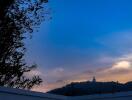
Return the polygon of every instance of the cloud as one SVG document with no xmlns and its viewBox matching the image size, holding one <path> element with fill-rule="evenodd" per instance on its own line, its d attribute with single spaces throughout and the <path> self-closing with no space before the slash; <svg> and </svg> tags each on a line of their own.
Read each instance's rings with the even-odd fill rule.
<svg viewBox="0 0 132 100">
<path fill-rule="evenodd" d="M 112 63 L 111 62 L 111 66 L 107 67 L 107 66 L 102 67 L 101 69 L 97 69 L 96 71 L 96 75 L 100 81 L 117 81 L 125 83 L 126 82 L 132 80 L 132 78 L 127 76 L 131 76 L 132 74 L 132 62 L 131 64 L 132 60 L 132 55 L 131 53 L 127 53 L 129 54 L 126 54 L 116 58 L 117 59 L 113 58 L 116 60 Z"/>
<path fill-rule="evenodd" d="M 24 73 L 24 75 L 30 78 L 34 76 L 42 76 L 43 78 L 43 74 L 42 71 L 41 71 L 38 69 L 34 69 L 29 72 Z"/>
<path fill-rule="evenodd" d="M 112 69 L 128 69 L 132 67 L 130 62 L 128 61 L 120 61 L 116 63 L 112 66 Z"/>
<path fill-rule="evenodd" d="M 64 71 L 64 69 L 60 67 L 59 68 L 55 68 L 52 72 L 52 73 L 57 74 L 62 74 Z"/>
<path fill-rule="evenodd" d="M 120 57 L 112 57 L 114 58 L 107 56 L 101 56 L 103 57 L 99 59 L 98 64 L 101 64 L 100 67 L 98 67 L 90 69 L 89 64 L 87 68 L 83 69 L 83 68 L 78 70 L 78 69 L 69 70 L 63 67 L 57 67 L 53 69 L 47 70 L 41 70 L 40 72 L 37 70 L 32 72 L 31 75 L 35 73 L 36 73 L 43 76 L 44 82 L 41 86 L 37 87 L 36 87 L 32 90 L 37 91 L 45 92 L 56 88 L 57 88 L 61 87 L 72 82 L 78 82 L 92 80 L 92 77 L 96 75 L 97 81 L 118 81 L 124 83 L 128 81 L 132 80 L 132 77 L 128 77 L 128 76 L 132 76 L 132 55 L 131 53 L 127 53 L 127 54 L 119 56 Z M 98 60 L 97 58 L 96 62 Z M 106 64 L 109 63 L 109 65 Z"/>
<path fill-rule="evenodd" d="M 113 65 L 111 69 L 114 69 L 112 70 L 117 69 L 115 70 L 124 69 L 128 69 L 128 70 L 132 69 L 132 62 L 131 64 L 132 60 L 132 54 L 130 53 L 127 54 L 122 56 L 116 59 L 116 61 Z"/>
<path fill-rule="evenodd" d="M 89 69 L 89 70 L 87 70 L 81 73 L 78 73 L 78 75 L 75 75 L 75 76 L 71 76 L 72 77 L 72 80 L 76 80 L 76 81 L 85 81 L 85 80 L 91 80 L 91 79 L 93 76 L 96 76 L 98 81 L 119 81 L 124 83 L 125 82 L 132 80 L 132 78 L 131 77 L 128 77 L 129 75 L 132 75 L 132 63 L 131 62 L 132 62 L 132 54 L 130 53 L 121 56 L 116 58 L 114 58 L 113 59 L 110 57 L 110 59 L 109 59 L 109 57 L 104 57 L 103 59 L 101 59 L 101 62 L 104 62 L 103 59 L 106 60 L 107 62 L 109 62 L 108 60 L 109 59 L 109 60 L 111 60 L 110 62 L 111 62 L 111 65 L 105 65 L 99 68 L 96 68 L 92 70 Z M 104 59 L 104 58 L 108 58 L 108 59 Z M 89 73 L 90 72 L 90 73 Z"/>
</svg>

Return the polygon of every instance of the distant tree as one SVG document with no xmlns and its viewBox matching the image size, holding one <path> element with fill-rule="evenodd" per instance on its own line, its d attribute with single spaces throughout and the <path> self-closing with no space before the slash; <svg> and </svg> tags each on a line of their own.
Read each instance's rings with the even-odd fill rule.
<svg viewBox="0 0 132 100">
<path fill-rule="evenodd" d="M 38 85 L 42 82 L 42 79 L 38 76 L 34 76 L 30 78 L 24 75 L 27 73 L 31 71 L 36 67 L 35 65 L 29 66 L 25 63 L 24 56 L 26 48 L 25 49 L 24 41 L 23 41 L 26 37 L 25 33 L 32 33 L 35 27 L 41 24 L 41 23 L 45 18 L 47 12 L 45 10 L 45 3 L 49 2 L 47 1 L 49 0 L 0 0 L 0 86 L 3 86 L 16 88 L 27 89 L 31 89 L 33 86 Z"/>
</svg>

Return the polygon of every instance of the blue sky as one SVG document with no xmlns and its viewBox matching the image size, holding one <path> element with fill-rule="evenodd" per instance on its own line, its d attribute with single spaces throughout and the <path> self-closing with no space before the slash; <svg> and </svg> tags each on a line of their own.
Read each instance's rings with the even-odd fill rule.
<svg viewBox="0 0 132 100">
<path fill-rule="evenodd" d="M 113 68 L 113 66 L 120 65 L 121 70 L 122 72 L 122 65 L 127 66 L 130 64 L 132 51 L 132 38 L 131 40 L 132 34 L 132 0 L 49 0 L 48 7 L 50 8 L 52 19 L 44 22 L 41 25 L 38 33 L 34 33 L 32 39 L 27 41 L 27 49 L 28 47 L 27 56 L 27 62 L 33 63 L 37 63 L 39 68 L 41 70 L 45 77 L 46 82 L 51 84 L 51 86 L 47 87 L 47 89 L 56 87 L 52 84 L 57 84 L 58 80 L 61 80 L 58 86 L 62 85 L 62 81 L 68 80 L 68 82 L 80 80 L 89 80 L 90 77 L 98 75 L 96 71 L 100 69 L 106 69 Z M 116 80 L 110 74 L 114 72 L 108 71 L 110 72 L 104 73 L 104 75 L 108 73 L 109 76 L 103 79 L 101 76 L 104 76 L 101 74 L 98 79 L 105 82 L 110 75 L 111 77 L 112 78 L 107 80 Z M 119 81 L 123 82 L 131 79 L 124 80 L 120 78 Z M 122 77 L 118 68 L 117 70 L 119 74 L 118 76 Z"/>
</svg>

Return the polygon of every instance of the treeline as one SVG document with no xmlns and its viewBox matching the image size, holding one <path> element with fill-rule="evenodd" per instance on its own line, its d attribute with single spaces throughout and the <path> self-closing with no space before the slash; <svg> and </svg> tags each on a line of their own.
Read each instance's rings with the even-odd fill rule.
<svg viewBox="0 0 132 100">
<path fill-rule="evenodd" d="M 92 82 L 88 81 L 86 82 L 72 83 L 65 86 L 61 88 L 55 89 L 48 92 L 49 93 L 60 95 L 71 96 L 79 96 L 84 95 L 99 94 L 114 93 L 118 92 L 131 91 L 132 91 L 132 82 L 128 82 L 124 84 L 123 84 L 116 82 Z"/>
</svg>

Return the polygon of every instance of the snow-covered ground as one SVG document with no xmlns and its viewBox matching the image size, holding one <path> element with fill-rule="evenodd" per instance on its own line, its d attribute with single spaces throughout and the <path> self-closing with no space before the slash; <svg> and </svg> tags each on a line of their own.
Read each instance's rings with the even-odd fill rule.
<svg viewBox="0 0 132 100">
<path fill-rule="evenodd" d="M 122 92 L 110 94 L 101 94 L 95 95 L 83 96 L 71 97 L 71 100 L 132 100 L 132 91 L 128 92 Z"/>
<path fill-rule="evenodd" d="M 9 88 L 0 87 L 0 100 L 132 100 L 132 91 L 128 92 L 115 93 L 111 94 L 103 94 L 95 95 L 83 96 L 69 97 L 56 95 L 44 93 L 34 92 L 17 89 L 13 89 Z"/>
<path fill-rule="evenodd" d="M 55 95 L 44 93 L 37 92 L 25 91 L 27 90 L 14 89 L 10 88 L 0 87 L 0 100 L 70 100 L 66 98 L 68 97 Z"/>
</svg>

